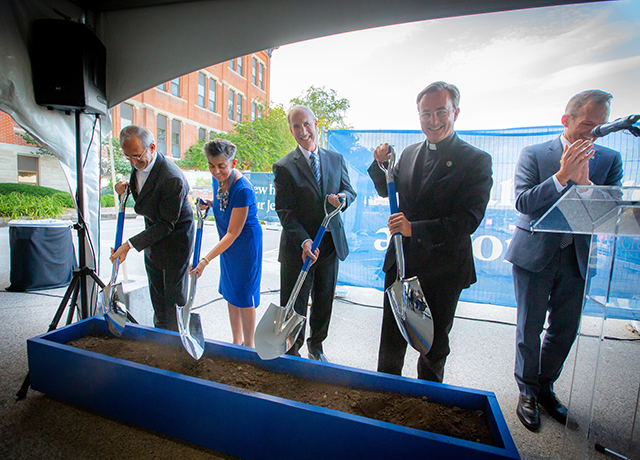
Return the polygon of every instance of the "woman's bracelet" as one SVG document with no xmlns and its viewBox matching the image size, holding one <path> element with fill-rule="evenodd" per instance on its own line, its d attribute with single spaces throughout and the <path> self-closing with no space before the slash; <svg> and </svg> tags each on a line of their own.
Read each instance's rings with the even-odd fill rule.
<svg viewBox="0 0 640 460">
<path fill-rule="evenodd" d="M 201 260 L 205 261 L 205 262 L 207 266 L 210 262 L 210 261 L 205 255 Z"/>
</svg>

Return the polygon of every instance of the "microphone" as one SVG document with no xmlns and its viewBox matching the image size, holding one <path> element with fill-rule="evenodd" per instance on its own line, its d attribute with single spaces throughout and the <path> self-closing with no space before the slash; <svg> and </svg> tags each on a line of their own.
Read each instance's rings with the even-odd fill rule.
<svg viewBox="0 0 640 460">
<path fill-rule="evenodd" d="M 599 137 L 603 137 L 613 132 L 614 132 L 632 127 L 639 119 L 640 121 L 640 115 L 631 115 L 624 118 L 617 119 L 612 122 L 596 126 L 591 132 L 591 133 L 595 138 Z"/>
</svg>

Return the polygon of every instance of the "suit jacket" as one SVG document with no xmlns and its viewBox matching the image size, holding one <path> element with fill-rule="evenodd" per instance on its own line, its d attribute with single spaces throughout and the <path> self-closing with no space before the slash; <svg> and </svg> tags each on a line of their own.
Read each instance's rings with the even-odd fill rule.
<svg viewBox="0 0 640 460">
<path fill-rule="evenodd" d="M 139 195 L 137 191 L 137 183 L 135 171 L 133 171 L 130 180 L 130 188 L 136 203 L 134 208 L 137 214 L 143 215 L 145 220 L 145 230 L 128 240 L 137 251 L 145 250 L 145 258 L 159 268 L 174 267 L 180 267 L 187 263 L 190 255 L 194 237 L 194 226 L 193 213 L 188 198 L 189 187 L 186 178 L 177 166 L 156 151 L 156 161 Z"/>
<path fill-rule="evenodd" d="M 420 275 L 426 276 L 449 275 L 459 280 L 461 288 L 467 288 L 476 281 L 476 277 L 470 236 L 482 222 L 492 187 L 492 160 L 489 154 L 465 142 L 454 133 L 450 137 L 438 143 L 433 163 L 426 165 L 427 141 L 407 147 L 402 153 L 393 172 L 398 198 L 399 209 L 411 223 L 412 237 L 403 237 L 406 277 Z M 368 170 L 374 182 L 376 189 L 381 196 L 388 196 L 384 174 L 375 160 Z M 383 267 L 384 272 L 395 269 L 395 248 L 391 239 Z"/>
<path fill-rule="evenodd" d="M 279 261 L 283 262 L 292 257 L 300 258 L 302 243 L 307 239 L 313 240 L 324 218 L 324 200 L 326 195 L 342 193 L 346 194 L 346 209 L 357 196 L 351 185 L 345 160 L 341 154 L 330 150 L 320 149 L 320 164 L 322 179 L 322 187 L 320 188 L 302 151 L 297 148 L 273 164 L 275 195 L 275 207 L 283 228 L 279 251 Z M 338 258 L 344 260 L 349 252 L 341 214 L 332 218 L 327 228 L 331 233 Z"/>
<path fill-rule="evenodd" d="M 560 170 L 560 161 L 563 151 L 562 144 L 559 137 L 547 142 L 526 147 L 522 151 L 517 162 L 514 182 L 516 197 L 516 208 L 521 214 L 516 224 L 515 232 L 504 259 L 518 266 L 534 273 L 542 271 L 550 261 L 559 247 L 562 233 L 531 232 L 531 225 L 559 200 L 573 184 L 572 180 L 562 192 L 558 192 L 552 176 Z M 620 185 L 623 174 L 621 153 L 608 148 L 594 145 L 595 153 L 589 162 L 589 179 L 596 185 Z M 581 275 L 586 278 L 590 239 L 589 235 L 574 235 L 574 244 Z"/>
</svg>

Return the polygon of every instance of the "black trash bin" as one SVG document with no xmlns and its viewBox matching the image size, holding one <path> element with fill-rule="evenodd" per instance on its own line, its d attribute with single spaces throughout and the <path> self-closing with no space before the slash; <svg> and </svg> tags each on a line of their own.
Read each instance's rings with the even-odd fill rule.
<svg viewBox="0 0 640 460">
<path fill-rule="evenodd" d="M 73 275 L 73 271 L 77 266 L 71 231 L 72 224 L 68 221 L 49 219 L 42 220 L 13 220 L 9 222 L 11 266 L 10 273 L 10 286 L 5 289 L 9 291 L 19 291 L 49 289 L 65 286 L 69 284 Z"/>
</svg>

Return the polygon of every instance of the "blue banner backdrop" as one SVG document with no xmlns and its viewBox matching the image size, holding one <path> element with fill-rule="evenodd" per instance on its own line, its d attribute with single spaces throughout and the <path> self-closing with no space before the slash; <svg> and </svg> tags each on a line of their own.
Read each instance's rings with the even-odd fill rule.
<svg viewBox="0 0 640 460">
<path fill-rule="evenodd" d="M 518 214 L 514 206 L 515 201 L 513 185 L 514 170 L 519 153 L 525 146 L 543 142 L 558 136 L 563 130 L 563 126 L 549 126 L 500 130 L 458 131 L 458 135 L 468 142 L 490 153 L 493 159 L 493 187 L 485 218 L 472 237 L 478 282 L 462 293 L 461 300 L 465 301 L 515 307 L 510 263 L 503 260 Z M 422 131 L 368 131 L 336 130 L 327 132 L 327 148 L 341 153 L 347 161 L 352 185 L 358 194 L 357 199 L 343 215 L 350 251 L 349 257 L 340 264 L 338 284 L 383 289 L 384 277 L 381 268 L 389 237 L 387 226 L 389 211 L 388 199 L 379 197 L 367 173 L 373 157 L 372 153 L 376 146 L 384 142 L 392 143 L 398 153 L 409 145 L 425 140 Z M 599 144 L 621 151 L 624 164 L 624 186 L 640 186 L 640 139 L 624 132 L 617 132 L 598 140 Z M 637 239 L 620 238 L 617 253 L 628 265 L 628 269 L 616 276 L 616 289 L 620 296 L 632 299 L 640 284 L 640 250 Z M 273 173 L 247 173 L 247 177 L 254 184 L 258 200 L 259 218 L 264 221 L 278 222 L 274 206 Z M 640 311 L 632 311 L 615 316 L 640 319 Z"/>
</svg>

